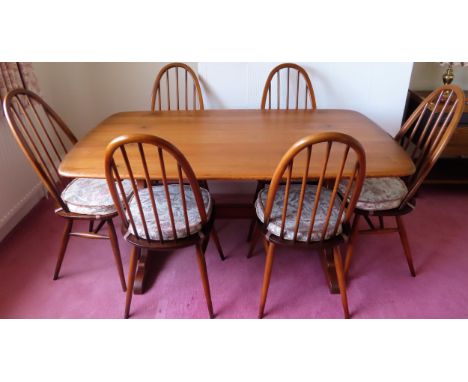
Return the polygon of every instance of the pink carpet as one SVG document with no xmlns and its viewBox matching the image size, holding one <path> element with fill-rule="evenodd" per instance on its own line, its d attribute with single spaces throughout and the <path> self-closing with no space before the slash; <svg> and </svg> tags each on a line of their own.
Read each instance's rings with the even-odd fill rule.
<svg viewBox="0 0 468 382">
<path fill-rule="evenodd" d="M 416 211 L 405 218 L 417 274 L 416 279 L 410 276 L 397 234 L 359 236 L 348 288 L 348 297 L 352 318 L 468 318 L 468 253 L 466 249 L 468 205 L 468 188 L 451 188 L 427 187 L 421 191 Z M 121 290 L 109 242 L 72 238 L 63 264 L 60 280 L 52 281 L 52 275 L 64 222 L 53 214 L 50 201 L 43 199 L 0 245 L 0 318 L 122 318 L 125 296 Z M 227 261 L 221 262 L 214 247 L 210 242 L 206 255 L 214 308 L 217 318 L 256 318 L 265 257 L 260 246 L 255 256 L 249 260 L 245 258 L 248 248 L 245 238 L 249 222 L 244 220 L 221 220 L 216 223 Z M 331 295 L 327 289 L 317 253 L 280 248 L 275 259 L 265 318 L 343 318 L 339 295 Z M 143 295 L 133 296 L 131 318 L 207 318 L 207 312 L 193 247 L 153 256 L 149 280 L 149 290 Z M 120 243 L 125 272 L 128 268 L 130 246 L 121 239 Z"/>
</svg>

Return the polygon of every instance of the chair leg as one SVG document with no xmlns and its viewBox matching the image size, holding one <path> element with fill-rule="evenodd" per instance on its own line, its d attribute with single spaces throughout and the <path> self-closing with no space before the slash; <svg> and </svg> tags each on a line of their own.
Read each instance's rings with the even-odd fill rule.
<svg viewBox="0 0 468 382">
<path fill-rule="evenodd" d="M 134 284 L 137 266 L 138 256 L 139 250 L 137 247 L 133 247 L 131 254 L 129 270 L 128 275 L 128 287 L 126 293 L 126 300 L 124 317 L 125 319 L 129 318 L 130 307 L 133 294 Z"/>
<path fill-rule="evenodd" d="M 256 215 L 251 221 L 247 238 L 247 242 L 252 240 L 252 236 L 255 232 L 255 231 L 257 224 L 257 220 Z M 254 206 L 259 192 L 263 189 L 267 182 L 263 181 L 257 181 L 257 184 L 253 200 L 253 201 Z"/>
<path fill-rule="evenodd" d="M 122 262 L 121 256 L 119 248 L 117 236 L 115 231 L 115 227 L 112 219 L 107 220 L 109 237 L 112 247 L 113 253 L 117 268 L 122 288 L 123 292 L 125 292 L 127 288 L 126 287 L 125 279 Z"/>
<path fill-rule="evenodd" d="M 268 253 L 269 243 L 269 241 L 265 238 L 263 241 L 263 245 L 265 253 L 266 254 Z"/>
<path fill-rule="evenodd" d="M 410 250 L 409 243 L 406 231 L 404 226 L 403 221 L 401 216 L 396 216 L 396 220 L 401 241 L 403 246 L 404 252 L 410 271 L 411 274 L 414 278 L 416 275 L 415 270 L 413 264 L 412 258 Z"/>
<path fill-rule="evenodd" d="M 196 244 L 197 259 L 198 265 L 201 277 L 205 295 L 208 310 L 210 318 L 214 318 L 212 303 L 209 283 L 206 264 L 202 244 Z"/>
<path fill-rule="evenodd" d="M 217 232 L 215 228 L 216 227 L 213 227 L 210 234 L 216 246 L 220 257 L 223 262 L 225 259 L 225 257 L 221 246 Z"/>
<path fill-rule="evenodd" d="M 208 184 L 206 180 L 199 180 L 198 182 L 200 187 L 204 188 L 209 191 Z"/>
<path fill-rule="evenodd" d="M 359 233 L 358 226 L 358 225 L 361 215 L 357 214 L 355 214 L 353 222 L 349 239 L 347 245 L 345 264 L 344 271 L 345 278 L 349 277 L 348 276 L 350 266 L 352 257 L 353 255 L 353 246 Z"/>
<path fill-rule="evenodd" d="M 253 232 L 253 236 L 252 236 L 248 254 L 247 253 L 247 258 L 251 258 L 252 256 L 258 241 L 261 235 L 260 231 L 258 229 L 258 224 L 256 220 L 255 221 L 255 227 Z"/>
<path fill-rule="evenodd" d="M 53 280 L 57 280 L 58 279 L 61 267 L 64 257 L 69 240 L 70 236 L 69 235 L 71 231 L 73 224 L 73 219 L 66 219 L 66 224 L 62 239 L 62 240 L 58 256 L 54 273 Z"/>
<path fill-rule="evenodd" d="M 94 230 L 93 232 L 96 234 L 97 234 L 105 223 L 105 220 L 101 220 L 98 225 Z"/>
<path fill-rule="evenodd" d="M 345 318 L 347 319 L 350 318 L 347 296 L 346 287 L 346 283 L 344 274 L 343 269 L 341 252 L 339 246 L 333 247 L 334 261 L 335 267 L 337 275 L 338 282 L 342 303 Z"/>
<path fill-rule="evenodd" d="M 247 239 L 247 241 L 251 241 L 252 239 L 252 237 L 256 228 L 257 223 L 257 219 L 254 217 L 253 219 L 252 217 L 250 224 Z"/>
<path fill-rule="evenodd" d="M 268 247 L 268 252 L 267 252 L 265 268 L 261 294 L 259 310 L 258 317 L 259 319 L 263 318 L 266 301 L 270 282 L 273 262 L 275 245 L 274 243 L 270 243 Z"/>
<path fill-rule="evenodd" d="M 368 215 L 364 215 L 364 219 L 365 219 L 370 228 L 370 229 L 375 230 L 375 227 L 372 221 Z"/>
<path fill-rule="evenodd" d="M 384 229 L 384 221 L 383 216 L 378 216 L 379 222 L 379 227 L 380 229 Z"/>
</svg>

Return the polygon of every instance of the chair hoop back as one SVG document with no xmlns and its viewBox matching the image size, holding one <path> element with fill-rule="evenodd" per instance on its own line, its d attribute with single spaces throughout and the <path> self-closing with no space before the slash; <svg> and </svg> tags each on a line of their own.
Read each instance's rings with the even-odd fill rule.
<svg viewBox="0 0 468 382">
<path fill-rule="evenodd" d="M 315 97 L 311 81 L 305 69 L 298 65 L 293 63 L 285 63 L 277 66 L 272 70 L 267 78 L 264 88 L 261 104 L 261 109 L 287 109 L 316 109 L 316 104 Z M 281 92 L 284 87 L 286 90 L 285 98 Z M 281 85 L 282 80 L 286 83 Z M 274 104 L 276 99 L 276 107 Z M 296 71 L 296 74 L 291 73 Z"/>
<path fill-rule="evenodd" d="M 58 115 L 40 96 L 26 89 L 14 89 L 7 94 L 3 101 L 3 108 L 7 122 L 13 134 L 19 145 L 48 191 L 59 207 L 68 213 L 68 208 L 59 195 L 69 181 L 58 174 L 58 168 L 62 160 L 71 147 L 77 143 L 77 139 Z"/>
<path fill-rule="evenodd" d="M 152 135 L 135 134 L 117 137 L 110 142 L 106 149 L 105 158 L 105 167 L 106 177 L 110 192 L 125 229 L 132 228 L 133 234 L 137 239 L 152 242 L 156 241 L 162 244 L 166 241 L 164 237 L 162 223 L 160 222 L 161 210 L 163 203 L 167 208 L 170 221 L 169 223 L 173 238 L 178 239 L 174 215 L 176 216 L 173 206 L 174 199 L 171 200 L 169 186 L 178 185 L 181 201 L 186 237 L 190 234 L 185 185 L 189 185 L 193 194 L 201 221 L 202 227 L 207 224 L 208 220 L 201 191 L 193 170 L 186 158 L 176 147 L 166 140 Z M 123 184 L 124 179 L 128 179 L 131 183 L 131 187 L 138 211 L 131 210 Z M 152 213 L 145 213 L 139 191 L 141 192 L 143 186 L 147 191 Z M 153 186 L 156 180 L 162 185 L 164 193 L 162 203 L 158 205 Z M 178 175 L 176 179 L 168 179 L 167 174 L 168 166 L 175 166 Z M 154 218 L 155 225 L 153 234 L 158 240 L 151 239 L 150 228 L 147 223 L 148 219 Z M 144 233 L 140 235 L 136 227 L 135 221 L 142 222 Z"/>
<path fill-rule="evenodd" d="M 204 104 L 200 84 L 196 73 L 187 65 L 183 63 L 170 63 L 162 68 L 159 72 L 155 80 L 153 88 L 151 106 L 151 111 L 172 110 L 204 110 Z M 171 87 L 171 77 L 174 84 L 175 89 Z M 175 98 L 170 94 L 175 90 Z M 165 106 L 162 99 L 165 95 Z M 171 106 L 171 99 L 173 102 Z M 171 72 L 174 74 L 171 76 Z"/>
<path fill-rule="evenodd" d="M 321 197 L 326 193 L 330 196 L 326 211 L 326 217 L 320 234 L 320 241 L 324 241 L 330 237 L 329 233 L 332 232 L 332 236 L 338 235 L 341 224 L 349 224 L 351 216 L 359 197 L 363 183 L 366 169 L 365 153 L 363 148 L 357 140 L 345 134 L 333 132 L 315 134 L 305 137 L 297 142 L 284 154 L 275 171 L 270 184 L 264 211 L 264 229 L 268 227 L 280 184 L 284 183 L 284 178 L 286 177 L 284 196 L 284 202 L 281 213 L 281 233 L 280 238 L 284 239 L 286 217 L 291 185 L 293 181 L 292 177 L 294 163 L 305 159 L 304 171 L 300 180 L 300 193 L 297 210 L 294 221 L 294 236 L 293 241 L 297 240 L 298 231 L 301 221 L 310 221 L 308 229 L 307 242 L 311 242 L 311 236 L 313 232 Z M 307 187 L 312 181 L 317 183 L 314 198 L 311 202 L 313 206 L 310 216 L 303 216 L 303 206 Z M 319 179 L 312 179 L 309 175 L 311 160 L 321 160 L 322 164 Z M 348 180 L 342 198 L 339 194 L 340 182 Z M 332 211 L 339 205 L 337 217 L 335 223 L 331 222 Z M 331 156 L 338 157 L 342 159 L 332 166 L 329 160 Z"/>
<path fill-rule="evenodd" d="M 400 209 L 413 199 L 421 185 L 441 154 L 445 148 L 456 128 L 463 113 L 464 105 L 464 93 L 457 85 L 447 85 L 438 88 L 426 97 L 406 121 L 395 138 L 411 157 L 415 165 L 416 169 L 415 173 L 406 179 L 409 192 L 401 204 Z"/>
</svg>

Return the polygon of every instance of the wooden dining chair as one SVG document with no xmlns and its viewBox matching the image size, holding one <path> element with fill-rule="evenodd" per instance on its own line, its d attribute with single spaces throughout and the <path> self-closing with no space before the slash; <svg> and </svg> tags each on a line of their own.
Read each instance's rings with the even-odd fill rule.
<svg viewBox="0 0 468 382">
<path fill-rule="evenodd" d="M 274 172 L 270 185 L 261 190 L 255 203 L 258 224 L 267 254 L 262 287 L 258 317 L 263 317 L 272 270 L 275 248 L 279 245 L 302 247 L 324 251 L 332 251 L 345 318 L 350 318 L 340 247 L 346 240 L 346 235 L 349 231 L 349 222 L 359 195 L 365 175 L 365 153 L 360 143 L 350 136 L 340 133 L 330 132 L 311 135 L 298 141 L 285 153 Z M 347 179 L 349 184 L 343 198 L 337 192 L 342 179 Z M 309 175 L 311 167 L 319 174 L 318 179 Z"/>
<path fill-rule="evenodd" d="M 275 109 L 279 110 L 300 109 L 316 109 L 316 104 L 315 97 L 311 81 L 305 69 L 298 65 L 293 63 L 284 63 L 277 66 L 272 70 L 267 78 L 264 88 L 261 104 L 261 109 Z"/>
<path fill-rule="evenodd" d="M 70 237 L 110 240 L 123 292 L 126 287 L 119 247 L 113 220 L 117 212 L 108 189 L 106 179 L 91 179 L 77 178 L 72 180 L 62 177 L 58 171 L 58 167 L 63 158 L 70 148 L 77 143 L 77 139 L 56 112 L 38 95 L 28 90 L 22 89 L 16 89 L 9 92 L 3 100 L 3 109 L 9 126 L 20 147 L 32 166 L 55 203 L 55 213 L 66 220 L 65 228 L 60 246 L 53 279 L 58 279 L 61 267 Z M 75 221 L 89 221 L 88 232 L 76 232 L 71 230 Z M 103 235 L 98 232 L 107 223 L 108 235 Z M 128 197 L 130 192 L 129 183 L 125 183 L 125 187 Z"/>
<path fill-rule="evenodd" d="M 187 65 L 183 63 L 171 63 L 164 66 L 159 72 L 154 83 L 151 104 L 151 111 L 174 110 L 180 111 L 199 110 L 204 110 L 204 104 L 200 84 L 196 73 Z M 208 182 L 200 178 L 199 182 L 202 187 L 208 189 Z"/>
<path fill-rule="evenodd" d="M 155 80 L 153 88 L 151 106 L 151 111 L 162 110 L 204 110 L 204 104 L 200 84 L 197 76 L 193 70 L 187 65 L 183 63 L 170 63 L 162 68 L 159 72 Z"/>
<path fill-rule="evenodd" d="M 282 110 L 316 109 L 316 104 L 315 97 L 311 81 L 307 73 L 303 67 L 293 63 L 284 63 L 274 67 L 269 74 L 265 83 L 261 103 L 261 110 L 268 110 L 273 109 Z M 264 188 L 267 182 L 263 180 L 258 180 L 254 196 L 254 203 L 257 198 L 258 193 Z M 254 217 L 251 221 L 248 233 L 248 241 L 252 240 L 252 235 L 255 230 L 256 219 Z"/>
<path fill-rule="evenodd" d="M 116 138 L 107 146 L 105 157 L 105 166 L 106 176 L 110 191 L 122 221 L 122 230 L 127 241 L 133 245 L 130 262 L 124 318 L 129 317 L 133 289 L 138 258 L 143 250 L 159 251 L 195 245 L 197 259 L 210 318 L 214 318 L 205 258 L 205 252 L 213 225 L 215 213 L 215 206 L 208 190 L 201 188 L 189 163 L 182 153 L 168 141 L 152 135 L 130 135 Z M 124 177 L 128 179 L 132 185 L 133 195 L 129 201 L 121 197 L 124 191 L 122 185 Z M 168 172 L 178 175 L 174 180 L 168 177 Z M 138 188 L 138 181 L 144 182 L 144 187 Z M 161 181 L 156 185 L 152 182 L 156 179 Z"/>
<path fill-rule="evenodd" d="M 354 247 L 358 234 L 379 233 L 399 233 L 400 238 L 411 275 L 416 276 L 412 258 L 407 234 L 402 217 L 414 210 L 418 191 L 430 171 L 443 151 L 455 130 L 463 113 L 464 103 L 464 93 L 457 85 L 447 85 L 439 88 L 432 92 L 417 108 L 404 124 L 396 136 L 395 139 L 412 158 L 416 169 L 414 174 L 404 179 L 396 177 L 372 178 L 365 178 L 361 194 L 356 206 L 351 235 L 348 245 L 345 263 L 345 275 L 349 272 Z M 358 225 L 362 216 L 368 222 L 369 229 L 359 230 Z M 395 218 L 396 226 L 390 227 L 385 226 L 384 217 Z M 345 190 L 346 184 L 341 184 L 341 190 Z M 377 217 L 378 223 L 373 221 L 372 217 Z"/>
</svg>

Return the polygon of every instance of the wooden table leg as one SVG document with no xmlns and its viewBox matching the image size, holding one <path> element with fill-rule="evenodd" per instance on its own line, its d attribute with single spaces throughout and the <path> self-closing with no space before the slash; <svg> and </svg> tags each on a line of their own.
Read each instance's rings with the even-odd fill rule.
<svg viewBox="0 0 468 382">
<path fill-rule="evenodd" d="M 333 256 L 333 252 L 331 248 L 329 249 L 324 249 L 320 251 L 320 258 L 326 280 L 328 286 L 331 294 L 339 294 L 339 289 Z M 148 268 L 148 261 L 149 255 L 148 250 L 142 249 L 140 257 L 138 261 L 134 287 L 134 294 L 139 295 L 143 294 L 145 291 L 145 278 Z M 203 243 L 206 250 L 206 245 L 209 241 L 207 240 Z"/>
<path fill-rule="evenodd" d="M 320 256 L 321 262 L 325 276 L 331 294 L 339 294 L 339 288 L 338 284 L 336 271 L 334 263 L 333 252 L 332 248 L 328 248 L 320 251 Z"/>
<path fill-rule="evenodd" d="M 140 257 L 137 264 L 137 268 L 134 286 L 134 294 L 139 295 L 143 294 L 145 291 L 145 276 L 147 272 L 148 266 L 149 251 L 146 249 L 142 249 Z"/>
</svg>

